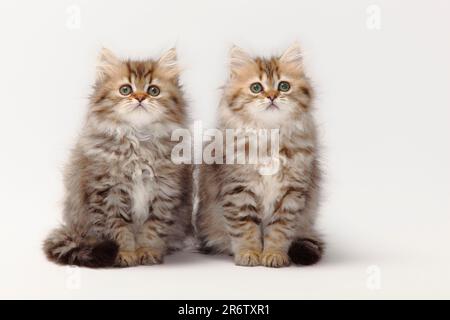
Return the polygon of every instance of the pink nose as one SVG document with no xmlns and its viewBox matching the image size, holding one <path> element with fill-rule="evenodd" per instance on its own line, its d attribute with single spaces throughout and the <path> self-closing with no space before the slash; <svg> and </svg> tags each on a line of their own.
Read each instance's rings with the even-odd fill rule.
<svg viewBox="0 0 450 320">
<path fill-rule="evenodd" d="M 276 99 L 278 95 L 276 92 L 269 92 L 267 95 L 268 98 L 272 101 Z"/>
<path fill-rule="evenodd" d="M 146 98 L 146 94 L 142 93 L 135 93 L 133 97 L 140 102 L 141 102 Z"/>
</svg>

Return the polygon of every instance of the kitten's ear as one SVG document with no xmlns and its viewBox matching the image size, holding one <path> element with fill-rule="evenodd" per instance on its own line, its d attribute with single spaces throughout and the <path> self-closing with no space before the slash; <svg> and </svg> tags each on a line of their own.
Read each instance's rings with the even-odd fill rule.
<svg viewBox="0 0 450 320">
<path fill-rule="evenodd" d="M 101 80 L 102 79 L 103 79 L 113 71 L 120 64 L 120 60 L 115 56 L 113 52 L 106 48 L 102 48 L 100 52 L 98 57 L 97 70 L 97 78 Z"/>
<path fill-rule="evenodd" d="M 158 61 L 158 66 L 162 68 L 169 77 L 177 77 L 179 74 L 180 70 L 177 59 L 177 55 L 176 50 L 175 48 L 171 48 L 162 55 Z"/>
<path fill-rule="evenodd" d="M 248 65 L 253 63 L 253 59 L 252 58 L 249 54 L 239 47 L 235 45 L 234 44 L 230 50 L 230 66 L 231 74 L 232 76 L 237 74 L 242 68 Z"/>
<path fill-rule="evenodd" d="M 303 59 L 300 44 L 296 42 L 290 46 L 283 54 L 280 59 L 281 62 L 284 63 L 296 65 L 300 67 L 302 64 Z"/>
</svg>

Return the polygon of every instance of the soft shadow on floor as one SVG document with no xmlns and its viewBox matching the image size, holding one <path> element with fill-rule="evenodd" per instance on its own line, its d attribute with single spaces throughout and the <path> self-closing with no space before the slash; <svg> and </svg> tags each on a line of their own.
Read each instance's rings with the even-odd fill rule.
<svg viewBox="0 0 450 320">
<path fill-rule="evenodd" d="M 370 258 L 362 252 L 355 251 L 354 248 L 348 248 L 346 249 L 338 245 L 331 245 L 326 248 L 325 253 L 318 265 L 323 266 L 336 266 L 345 264 L 349 264 L 361 262 L 369 262 Z M 202 265 L 210 263 L 224 262 L 234 266 L 233 256 L 223 255 L 203 254 L 196 252 L 188 252 L 183 251 L 179 252 L 176 252 L 166 257 L 163 264 L 170 265 L 192 265 L 197 264 Z"/>
<path fill-rule="evenodd" d="M 186 252 L 177 252 L 170 255 L 165 258 L 164 264 L 169 265 L 203 264 L 220 262 L 224 262 L 234 264 L 232 257 L 227 255 L 210 255 L 198 253 Z M 328 248 L 325 253 L 322 259 L 319 263 L 321 265 L 328 266 L 346 264 L 355 262 L 355 260 L 364 260 L 364 257 L 360 256 L 361 257 L 355 256 L 354 252 L 348 252 L 341 250 L 338 248 Z"/>
<path fill-rule="evenodd" d="M 337 248 L 328 248 L 325 252 L 320 262 L 318 263 L 321 265 L 325 265 L 329 266 L 334 265 L 338 265 L 340 264 L 354 262 L 355 259 L 359 259 L 360 258 L 353 256 L 351 252 L 346 252 Z"/>
<path fill-rule="evenodd" d="M 326 249 L 323 257 L 319 264 L 325 266 L 337 266 L 355 264 L 355 263 L 362 264 L 370 264 L 387 260 L 398 259 L 393 257 L 388 253 L 380 248 L 376 246 L 368 246 L 365 248 L 361 248 L 361 246 L 351 246 L 351 247 L 341 244 L 336 244 L 332 245 L 329 245 Z"/>
<path fill-rule="evenodd" d="M 208 255 L 199 253 L 185 252 L 177 252 L 166 257 L 164 263 L 168 265 L 172 265 L 195 264 L 205 264 L 209 262 L 213 263 L 218 262 L 226 262 L 233 263 L 232 257 L 225 255 Z"/>
</svg>

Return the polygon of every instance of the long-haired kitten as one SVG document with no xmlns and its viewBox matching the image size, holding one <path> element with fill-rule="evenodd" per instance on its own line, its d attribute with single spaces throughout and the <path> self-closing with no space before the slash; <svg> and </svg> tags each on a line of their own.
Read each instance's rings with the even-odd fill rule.
<svg viewBox="0 0 450 320">
<path fill-rule="evenodd" d="M 64 178 L 66 192 L 63 225 L 52 232 L 44 242 L 44 250 L 48 258 L 56 263 L 92 267 L 147 265 L 161 263 L 165 254 L 180 247 L 191 226 L 191 166 L 173 164 L 170 157 L 173 143 L 170 138 L 173 129 L 184 127 L 187 116 L 182 91 L 178 80 L 179 70 L 177 66 L 175 49 L 169 50 L 157 60 L 136 61 L 119 59 L 105 48 L 100 55 L 97 78 L 91 98 L 86 122 L 66 169 Z"/>
<path fill-rule="evenodd" d="M 219 109 L 219 129 L 238 129 L 238 132 L 250 132 L 250 129 L 279 129 L 278 155 L 279 167 L 275 173 L 265 174 L 260 163 L 202 165 L 200 169 L 199 206 L 195 221 L 196 229 L 203 248 L 207 252 L 224 253 L 233 254 L 236 265 L 251 266 L 283 267 L 292 263 L 306 265 L 314 264 L 320 259 L 323 251 L 323 243 L 314 228 L 318 201 L 319 170 L 318 165 L 318 144 L 316 140 L 316 129 L 312 115 L 312 89 L 304 73 L 301 51 L 298 45 L 294 44 L 281 56 L 268 59 L 251 57 L 247 53 L 236 47 L 231 50 L 231 75 L 224 88 L 223 96 Z M 241 152 L 248 152 L 247 144 L 244 148 L 237 148 L 235 158 L 239 158 Z M 232 149 L 227 145 L 222 152 L 224 160 Z M 269 139 L 268 145 L 275 142 Z"/>
</svg>

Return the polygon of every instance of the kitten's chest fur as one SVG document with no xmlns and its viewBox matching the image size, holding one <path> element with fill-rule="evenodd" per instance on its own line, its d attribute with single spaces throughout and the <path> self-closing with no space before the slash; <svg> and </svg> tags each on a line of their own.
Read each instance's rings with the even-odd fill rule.
<svg viewBox="0 0 450 320">
<path fill-rule="evenodd" d="M 163 160 L 157 153 L 152 145 L 148 143 L 137 142 L 129 145 L 133 146 L 127 151 L 129 152 L 127 156 L 123 161 L 123 169 L 126 174 L 126 178 L 130 181 L 129 187 L 130 205 L 130 217 L 134 224 L 140 225 L 146 221 L 151 213 L 150 208 L 153 201 L 158 190 L 158 186 L 156 180 L 156 175 L 158 171 L 158 167 Z"/>
<path fill-rule="evenodd" d="M 284 193 L 286 182 L 283 178 L 283 171 L 286 169 L 280 164 L 277 171 L 270 174 L 261 174 L 265 170 L 261 171 L 261 166 L 257 165 L 249 165 L 246 169 L 249 176 L 249 187 L 258 197 L 259 214 L 263 222 L 268 222 L 273 216 L 274 211 L 279 201 L 282 197 Z"/>
<path fill-rule="evenodd" d="M 260 195 L 261 203 L 260 212 L 262 216 L 262 220 L 266 221 L 270 220 L 273 215 L 276 205 L 283 194 L 284 186 L 283 180 L 281 178 L 280 174 L 276 174 L 272 175 L 259 175 L 259 177 L 256 181 L 255 186 L 256 194 Z"/>
<path fill-rule="evenodd" d="M 261 170 L 260 166 L 256 165 L 252 167 L 252 189 L 259 198 L 260 212 L 261 218 L 265 223 L 270 222 L 277 207 L 292 183 L 292 179 L 296 180 L 296 184 L 302 180 L 308 180 L 306 176 L 314 156 L 299 153 L 294 157 L 289 159 L 282 153 L 280 153 L 280 160 L 276 166 L 277 170 L 273 171 L 273 166 L 269 171 Z"/>
<path fill-rule="evenodd" d="M 156 190 L 156 186 L 154 181 L 153 172 L 153 168 L 150 173 L 146 164 L 142 162 L 135 163 L 135 169 L 133 173 L 133 177 L 132 184 L 130 192 L 131 206 L 132 219 L 134 223 L 141 224 L 147 220 L 149 216 L 149 212 L 150 204 L 153 201 Z"/>
</svg>

